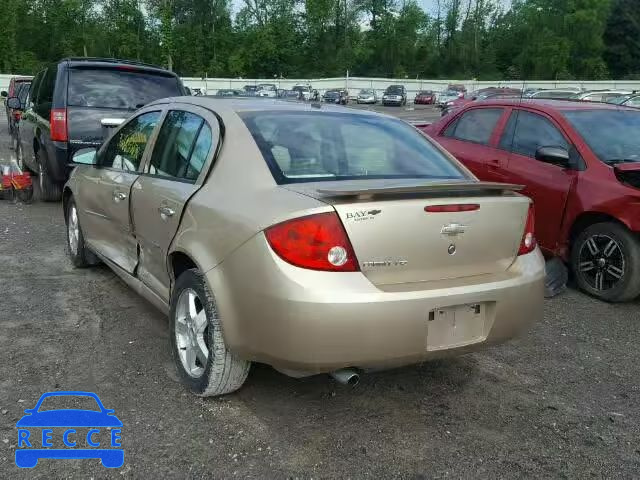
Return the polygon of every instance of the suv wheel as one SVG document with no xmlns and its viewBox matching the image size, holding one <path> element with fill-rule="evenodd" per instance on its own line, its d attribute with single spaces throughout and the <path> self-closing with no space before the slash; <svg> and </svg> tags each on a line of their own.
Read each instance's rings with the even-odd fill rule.
<svg viewBox="0 0 640 480">
<path fill-rule="evenodd" d="M 248 376 L 250 362 L 239 358 L 229 351 L 224 341 L 218 312 L 213 295 L 206 284 L 203 276 L 197 269 L 190 269 L 181 274 L 177 280 L 171 296 L 170 323 L 171 347 L 175 364 L 182 381 L 195 393 L 201 396 L 221 395 L 233 392 L 242 386 Z"/>
<path fill-rule="evenodd" d="M 67 227 L 67 248 L 70 259 L 75 267 L 82 268 L 98 264 L 99 260 L 95 254 L 89 250 L 85 243 L 83 234 L 79 222 L 76 205 L 72 196 L 69 200 L 65 214 L 65 218 Z"/>
<path fill-rule="evenodd" d="M 47 202 L 51 202 L 60 201 L 62 193 L 61 185 L 53 181 L 48 171 L 47 161 L 47 157 L 43 154 L 40 148 L 35 154 L 35 160 L 38 170 L 38 183 L 40 194 L 40 199 Z"/>
<path fill-rule="evenodd" d="M 587 293 L 606 301 L 615 302 L 621 302 L 633 299 L 640 294 L 640 244 L 635 236 L 623 226 L 612 222 L 605 222 L 592 225 L 580 233 L 572 246 L 571 257 L 571 264 L 578 286 Z"/>
</svg>

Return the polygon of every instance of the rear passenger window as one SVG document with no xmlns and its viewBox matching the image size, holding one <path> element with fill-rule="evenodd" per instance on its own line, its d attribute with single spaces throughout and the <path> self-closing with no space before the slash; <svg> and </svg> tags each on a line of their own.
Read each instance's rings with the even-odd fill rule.
<svg viewBox="0 0 640 480">
<path fill-rule="evenodd" d="M 188 164 L 185 176 L 186 179 L 195 181 L 198 177 L 205 163 L 212 146 L 212 131 L 206 123 L 202 126 Z"/>
<path fill-rule="evenodd" d="M 503 113 L 503 109 L 499 108 L 484 108 L 482 109 L 473 109 L 463 113 L 461 117 L 446 129 L 443 135 L 465 141 L 487 145 L 499 119 Z"/>
<path fill-rule="evenodd" d="M 542 146 L 557 146 L 569 149 L 569 144 L 561 133 L 551 122 L 541 115 L 521 110 L 515 110 L 512 113 L 500 141 L 500 148 L 531 157 L 535 157 L 536 149 Z"/>
<path fill-rule="evenodd" d="M 194 147 L 204 121 L 200 116 L 184 111 L 170 111 L 159 133 L 147 173 L 154 175 L 184 179 L 195 180 L 203 164 L 202 153 L 204 146 L 200 146 L 192 166 L 190 161 Z M 202 142 L 207 142 L 205 137 Z"/>
</svg>

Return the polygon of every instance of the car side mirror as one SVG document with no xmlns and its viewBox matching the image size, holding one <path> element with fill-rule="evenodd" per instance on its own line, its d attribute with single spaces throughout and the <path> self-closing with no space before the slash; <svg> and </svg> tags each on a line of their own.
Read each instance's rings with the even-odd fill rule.
<svg viewBox="0 0 640 480">
<path fill-rule="evenodd" d="M 22 109 L 22 105 L 18 97 L 11 97 L 6 100 L 6 104 L 8 108 L 13 109 L 20 110 Z"/>
<path fill-rule="evenodd" d="M 31 414 L 36 412 L 36 409 L 34 408 L 30 409 L 26 409 L 23 411 L 27 414 Z"/>
<path fill-rule="evenodd" d="M 544 146 L 537 148 L 535 154 L 535 158 L 540 161 L 566 168 L 570 166 L 570 158 L 568 150 L 566 148 L 557 146 Z"/>
<path fill-rule="evenodd" d="M 94 148 L 84 148 L 75 152 L 72 157 L 72 161 L 74 164 L 93 165 L 96 163 L 96 156 L 97 150 Z"/>
</svg>

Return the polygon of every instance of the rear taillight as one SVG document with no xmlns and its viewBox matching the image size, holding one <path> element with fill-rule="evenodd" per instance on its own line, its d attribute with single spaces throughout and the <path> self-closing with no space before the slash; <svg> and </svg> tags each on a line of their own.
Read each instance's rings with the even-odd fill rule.
<svg viewBox="0 0 640 480">
<path fill-rule="evenodd" d="M 266 229 L 264 234 L 275 253 L 288 263 L 299 267 L 316 270 L 329 271 L 354 272 L 359 270 L 357 259 L 342 223 L 336 213 L 330 212 L 298 218 L 280 223 Z"/>
<path fill-rule="evenodd" d="M 13 111 L 13 116 L 16 121 L 19 121 L 21 118 L 21 112 L 17 110 Z"/>
<path fill-rule="evenodd" d="M 60 141 L 65 142 L 68 140 L 67 119 L 67 112 L 65 108 L 61 109 L 52 109 L 50 115 L 50 135 L 52 141 Z"/>
<path fill-rule="evenodd" d="M 536 248 L 537 242 L 535 236 L 534 228 L 535 222 L 535 216 L 534 205 L 530 203 L 529 207 L 528 214 L 523 235 L 519 249 L 518 254 L 519 255 L 527 254 L 531 252 Z"/>
</svg>

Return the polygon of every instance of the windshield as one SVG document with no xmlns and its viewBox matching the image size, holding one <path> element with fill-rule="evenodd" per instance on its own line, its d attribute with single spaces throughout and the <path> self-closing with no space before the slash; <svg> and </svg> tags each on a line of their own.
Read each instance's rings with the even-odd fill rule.
<svg viewBox="0 0 640 480">
<path fill-rule="evenodd" d="M 625 109 L 615 110 L 588 110 L 563 112 L 565 116 L 600 160 L 609 164 L 625 162 L 640 162 L 640 112 Z"/>
<path fill-rule="evenodd" d="M 385 93 L 390 94 L 401 94 L 402 92 L 402 88 L 400 87 L 388 87 Z"/>
<path fill-rule="evenodd" d="M 362 89 L 360 92 L 361 95 L 369 95 L 373 94 L 373 90 L 367 89 Z"/>
<path fill-rule="evenodd" d="M 243 112 L 241 116 L 254 138 L 278 183 L 286 183 L 343 179 L 393 178 L 448 179 L 465 179 L 465 175 L 420 133 L 405 123 L 394 119 L 376 116 L 322 112 L 261 111 L 257 112 Z"/>
<path fill-rule="evenodd" d="M 183 95 L 178 79 L 173 76 L 159 75 L 141 71 L 106 69 L 85 69 L 71 68 L 69 72 L 68 105 L 86 107 L 123 109 L 134 110 L 160 98 Z"/>
</svg>

